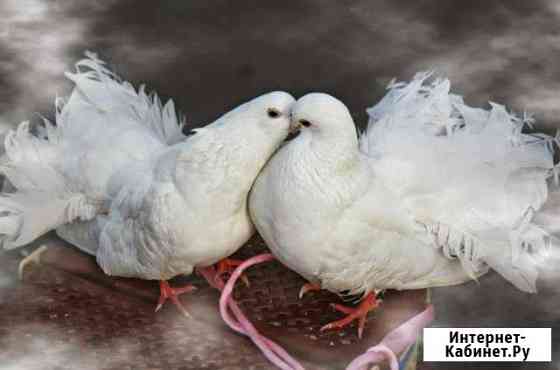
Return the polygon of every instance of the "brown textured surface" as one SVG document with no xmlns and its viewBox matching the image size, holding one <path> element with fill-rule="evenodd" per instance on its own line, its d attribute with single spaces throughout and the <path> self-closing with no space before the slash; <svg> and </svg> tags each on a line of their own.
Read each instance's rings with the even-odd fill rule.
<svg viewBox="0 0 560 370">
<path fill-rule="evenodd" d="M 130 279 L 109 278 L 96 267 L 94 260 L 57 240 L 47 239 L 50 247 L 41 257 L 41 266 L 31 265 L 26 269 L 24 283 L 16 280 L 19 257 L 17 252 L 0 255 L 0 369 L 253 369 L 273 368 L 248 340 L 231 332 L 222 322 L 217 311 L 218 293 L 197 277 L 177 279 L 175 285 L 189 279 L 199 288 L 195 293 L 181 297 L 193 318 L 185 320 L 170 303 L 158 315 L 153 312 L 158 293 L 157 283 Z M 386 332 L 424 307 L 424 291 L 387 294 L 384 304 L 369 320 L 362 341 L 357 339 L 355 326 L 340 332 L 319 333 L 320 326 L 341 317 L 329 308 L 329 303 L 340 299 L 326 292 L 312 292 L 301 301 L 297 299 L 297 292 L 304 281 L 294 273 L 275 262 L 253 267 L 248 273 L 251 288 L 239 286 L 235 294 L 243 309 L 260 330 L 280 343 L 305 364 L 307 369 L 341 369 L 354 357 L 379 340 Z M 253 247 L 245 248 L 239 256 L 244 257 L 263 251 L 262 240 L 254 238 L 250 243 Z"/>
</svg>

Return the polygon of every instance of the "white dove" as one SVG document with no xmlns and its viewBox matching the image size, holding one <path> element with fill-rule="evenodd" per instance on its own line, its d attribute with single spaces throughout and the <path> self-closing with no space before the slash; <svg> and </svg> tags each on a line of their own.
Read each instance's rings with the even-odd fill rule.
<svg viewBox="0 0 560 370">
<path fill-rule="evenodd" d="M 302 127 L 299 136 L 285 144 L 270 160 L 258 177 L 251 191 L 249 205 L 252 219 L 274 255 L 283 263 L 310 281 L 303 290 L 321 287 L 334 292 L 366 295 L 356 309 L 338 305 L 337 309 L 349 315 L 345 318 L 327 325 L 323 329 L 340 328 L 358 318 L 360 336 L 367 312 L 378 304 L 375 292 L 386 289 L 406 290 L 459 284 L 478 277 L 492 268 L 524 292 L 534 292 L 537 275 L 536 255 L 551 242 L 549 234 L 532 221 L 548 198 L 547 180 L 556 170 L 553 160 L 554 145 L 560 140 L 543 134 L 525 134 L 520 131 L 527 122 L 507 112 L 503 106 L 492 104 L 490 111 L 466 106 L 461 97 L 449 93 L 450 81 L 439 79 L 429 83 L 429 74 L 418 74 L 410 84 L 392 84 L 388 93 L 379 104 L 368 110 L 370 120 L 368 130 L 358 137 L 351 115 L 343 103 L 331 96 L 319 93 L 308 94 L 297 101 L 292 110 L 292 125 Z"/>
<path fill-rule="evenodd" d="M 10 249 L 22 246 L 53 229 L 64 239 L 96 257 L 98 265 L 109 275 L 160 280 L 159 309 L 168 297 L 186 314 L 176 295 L 192 290 L 191 286 L 174 289 L 165 281 L 179 274 L 190 274 L 195 267 L 209 266 L 233 253 L 255 233 L 247 211 L 248 192 L 261 168 L 289 133 L 289 111 L 295 99 L 285 91 L 268 93 L 240 106 L 188 137 L 182 135 L 183 119 L 178 120 L 172 100 L 163 106 L 156 94 L 147 95 L 143 85 L 137 92 L 130 83 L 122 81 L 92 53 L 86 53 L 87 58 L 76 63 L 76 73 L 66 73 L 76 86 L 65 105 L 58 100 L 56 106 L 56 126 L 45 119 L 45 129 L 43 135 L 33 136 L 26 121 L 8 135 L 5 140 L 6 156 L 0 168 L 17 190 L 13 193 L 3 193 L 0 198 L 0 232 L 3 248 Z"/>
</svg>

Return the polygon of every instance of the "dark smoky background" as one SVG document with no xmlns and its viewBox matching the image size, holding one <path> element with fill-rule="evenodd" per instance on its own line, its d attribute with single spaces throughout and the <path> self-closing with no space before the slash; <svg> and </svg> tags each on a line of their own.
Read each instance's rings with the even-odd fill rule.
<svg viewBox="0 0 560 370">
<path fill-rule="evenodd" d="M 515 112 L 533 112 L 539 128 L 551 132 L 560 127 L 560 63 L 560 2 L 554 0 L 464 1 L 423 0 L 411 1 L 385 0 L 332 1 L 320 0 L 298 1 L 236 1 L 218 0 L 196 1 L 81 0 L 73 1 L 39 0 L 0 0 L 0 130 L 5 130 L 24 120 L 38 120 L 38 113 L 52 117 L 54 97 L 68 95 L 71 87 L 62 75 L 88 50 L 97 52 L 120 75 L 134 84 L 145 83 L 165 98 L 172 97 L 193 127 L 208 123 L 227 110 L 259 94 L 276 89 L 286 90 L 297 96 L 312 91 L 329 92 L 344 101 L 361 127 L 367 120 L 365 109 L 378 101 L 391 78 L 409 79 L 419 70 L 434 70 L 438 75 L 450 78 L 454 92 L 464 95 L 468 104 L 485 106 L 489 100 L 504 104 Z M 522 294 L 494 273 L 464 286 L 435 289 L 431 292 L 438 314 L 435 326 L 475 326 L 553 327 L 553 362 L 549 364 L 519 365 L 484 365 L 484 369 L 557 369 L 560 364 L 560 272 L 560 254 L 553 251 L 543 269 L 539 295 Z M 424 368 L 461 369 L 482 367 L 476 364 L 423 364 Z M 550 210 L 551 221 L 560 204 Z"/>
<path fill-rule="evenodd" d="M 348 104 L 358 123 L 366 121 L 364 109 L 377 101 L 392 78 L 409 79 L 419 70 L 432 70 L 451 79 L 454 91 L 463 94 L 470 104 L 483 105 L 489 100 L 506 104 L 513 110 L 534 112 L 541 125 L 551 128 L 558 124 L 557 92 L 560 86 L 560 69 L 557 62 L 560 56 L 560 4 L 555 1 L 482 1 L 417 1 L 373 0 L 328 2 L 320 0 L 283 2 L 271 1 L 162 1 L 106 0 L 102 1 L 2 0 L 0 4 L 0 119 L 5 127 L 32 117 L 33 112 L 50 113 L 55 95 L 67 95 L 70 86 L 62 76 L 87 49 L 98 52 L 122 77 L 135 83 L 144 82 L 164 96 L 173 97 L 193 125 L 207 123 L 226 110 L 245 100 L 273 89 L 283 89 L 298 95 L 311 91 L 324 91 L 335 95 Z"/>
</svg>

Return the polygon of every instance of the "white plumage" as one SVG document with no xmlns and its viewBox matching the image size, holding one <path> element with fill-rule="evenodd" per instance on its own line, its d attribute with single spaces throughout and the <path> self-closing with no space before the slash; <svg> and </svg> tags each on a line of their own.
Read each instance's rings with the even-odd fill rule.
<svg viewBox="0 0 560 370">
<path fill-rule="evenodd" d="M 334 292 L 366 293 L 384 289 L 413 289 L 458 284 L 478 277 L 492 268 L 523 291 L 536 292 L 537 265 L 536 260 L 552 241 L 551 236 L 532 221 L 548 198 L 547 180 L 554 175 L 553 151 L 559 139 L 542 134 L 527 135 L 521 132 L 524 125 L 532 123 L 510 113 L 502 106 L 493 103 L 489 110 L 468 107 L 459 95 L 450 94 L 449 80 L 430 80 L 429 74 L 419 74 L 409 83 L 391 83 L 389 92 L 378 104 L 368 110 L 370 120 L 368 130 L 358 137 L 352 118 L 343 103 L 328 95 L 315 93 L 304 96 L 294 105 L 292 123 L 302 127 L 299 136 L 282 147 L 261 172 L 251 192 L 249 206 L 255 224 L 275 255 L 285 264 L 312 282 Z"/>
<path fill-rule="evenodd" d="M 38 136 L 31 134 L 27 123 L 23 123 L 6 137 L 6 155 L 1 168 L 17 191 L 0 197 L 0 232 L 3 246 L 8 249 L 21 246 L 54 228 L 60 236 L 96 257 L 99 264 L 107 274 L 152 279 L 165 280 L 179 274 L 190 274 L 195 266 L 207 266 L 234 253 L 255 232 L 246 207 L 247 195 L 254 180 L 266 161 L 288 134 L 290 109 L 294 99 L 285 92 L 269 93 L 240 106 L 188 137 L 182 135 L 183 119 L 178 119 L 173 102 L 162 105 L 156 94 L 146 94 L 143 85 L 137 92 L 130 83 L 119 80 L 94 54 L 89 53 L 87 58 L 76 64 L 76 73 L 66 74 L 75 87 L 68 101 L 56 100 L 56 126 L 45 120 L 45 126 Z"/>
</svg>

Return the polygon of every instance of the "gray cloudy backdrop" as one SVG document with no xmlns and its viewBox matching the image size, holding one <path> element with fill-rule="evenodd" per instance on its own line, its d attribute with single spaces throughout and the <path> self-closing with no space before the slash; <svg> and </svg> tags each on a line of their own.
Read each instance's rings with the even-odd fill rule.
<svg viewBox="0 0 560 370">
<path fill-rule="evenodd" d="M 189 1 L 89 0 L 60 1 L 52 0 L 0 0 L 0 131 L 25 119 L 38 119 L 34 112 L 52 116 L 54 96 L 68 94 L 70 86 L 61 75 L 88 49 L 97 52 L 124 78 L 136 84 L 142 81 L 165 97 L 173 97 L 192 125 L 201 125 L 209 122 L 225 111 L 254 96 L 273 89 L 287 90 L 298 96 L 309 91 L 324 91 L 336 95 L 348 104 L 358 123 L 366 120 L 364 109 L 378 100 L 390 78 L 409 79 L 416 71 L 430 69 L 450 78 L 455 92 L 463 94 L 470 104 L 483 104 L 489 100 L 505 104 L 513 110 L 534 112 L 540 127 L 560 128 L 560 1 L 532 0 L 405 1 L 393 0 L 228 1 L 224 0 Z M 494 274 L 482 279 L 481 283 L 434 290 L 439 326 L 553 326 L 555 361 L 551 364 L 537 364 L 530 369 L 556 369 L 559 363 L 560 341 L 556 332 L 560 325 L 559 258 L 543 275 L 540 295 L 532 296 L 519 292 Z M 429 368 L 450 369 L 452 366 L 432 364 Z"/>
<path fill-rule="evenodd" d="M 365 120 L 364 108 L 376 101 L 391 78 L 408 79 L 418 70 L 433 69 L 451 79 L 455 91 L 464 94 L 471 104 L 482 104 L 488 100 L 504 103 L 516 111 L 528 110 L 534 112 L 541 123 L 550 127 L 559 126 L 558 92 L 560 88 L 560 2 L 540 0 L 401 1 L 397 0 L 326 1 L 236 1 L 218 0 L 196 1 L 81 0 L 75 1 L 40 0 L 1 0 L 0 8 L 0 123 L 7 126 L 31 117 L 33 112 L 51 113 L 54 95 L 67 95 L 69 87 L 61 75 L 88 49 L 96 51 L 110 62 L 123 77 L 134 82 L 146 82 L 163 95 L 174 98 L 192 124 L 202 125 L 239 102 L 271 89 L 284 89 L 298 95 L 313 90 L 331 92 L 347 103 L 359 122 Z"/>
</svg>

